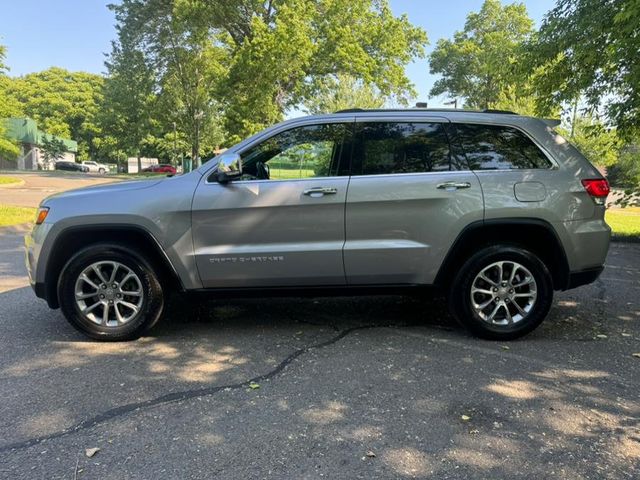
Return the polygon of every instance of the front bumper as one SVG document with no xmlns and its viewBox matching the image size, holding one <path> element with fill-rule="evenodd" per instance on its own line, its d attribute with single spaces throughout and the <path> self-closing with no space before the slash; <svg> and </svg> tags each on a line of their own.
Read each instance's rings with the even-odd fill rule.
<svg viewBox="0 0 640 480">
<path fill-rule="evenodd" d="M 24 237 L 25 255 L 25 264 L 29 279 L 30 284 L 34 291 L 37 297 L 46 299 L 46 292 L 44 280 L 44 273 L 39 266 L 40 256 L 44 240 L 52 225 L 45 223 L 38 225 L 34 225 L 33 229 Z"/>
</svg>

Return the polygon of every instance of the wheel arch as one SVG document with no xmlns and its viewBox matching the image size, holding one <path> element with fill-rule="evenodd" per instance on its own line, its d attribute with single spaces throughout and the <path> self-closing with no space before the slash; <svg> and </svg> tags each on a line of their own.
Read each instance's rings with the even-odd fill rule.
<svg viewBox="0 0 640 480">
<path fill-rule="evenodd" d="M 106 243 L 119 245 L 126 251 L 133 251 L 144 258 L 157 272 L 162 283 L 183 291 L 185 290 L 180 278 L 171 262 L 155 237 L 147 230 L 141 226 L 127 225 L 87 225 L 68 227 L 59 233 L 50 249 L 45 269 L 44 286 L 44 296 L 50 308 L 59 308 L 58 289 L 59 277 L 69 260 L 80 250 L 95 244 Z"/>
<path fill-rule="evenodd" d="M 539 256 L 551 273 L 552 277 L 554 290 L 564 290 L 568 286 L 570 270 L 565 250 L 561 241 L 552 225 L 544 220 L 529 218 L 506 218 L 478 221 L 470 224 L 460 233 L 447 254 L 437 274 L 434 282 L 437 286 L 448 288 L 457 271 L 470 256 L 481 248 L 499 243 L 504 243 L 524 248 Z"/>
</svg>

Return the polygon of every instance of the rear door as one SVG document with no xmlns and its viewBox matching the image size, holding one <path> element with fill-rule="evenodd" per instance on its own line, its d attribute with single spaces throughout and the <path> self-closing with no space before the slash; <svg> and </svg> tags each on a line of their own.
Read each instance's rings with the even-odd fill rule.
<svg viewBox="0 0 640 480">
<path fill-rule="evenodd" d="M 193 236 L 197 267 L 204 287 L 271 287 L 313 285 L 342 285 L 346 284 L 342 254 L 345 237 L 344 213 L 348 182 L 348 156 L 351 149 L 344 147 L 351 139 L 353 121 L 348 122 L 307 124 L 279 131 L 240 152 L 243 162 L 243 179 L 223 185 L 212 179 L 201 182 L 195 192 L 192 213 Z"/>
<path fill-rule="evenodd" d="M 451 152 L 447 119 L 415 117 L 382 119 L 373 121 L 363 118 L 357 120 L 354 145 L 352 175 L 347 196 L 344 258 L 347 283 L 355 285 L 376 284 L 432 284 L 446 254 L 463 228 L 471 222 L 483 219 L 483 197 L 478 179 L 468 168 L 465 161 Z"/>
</svg>

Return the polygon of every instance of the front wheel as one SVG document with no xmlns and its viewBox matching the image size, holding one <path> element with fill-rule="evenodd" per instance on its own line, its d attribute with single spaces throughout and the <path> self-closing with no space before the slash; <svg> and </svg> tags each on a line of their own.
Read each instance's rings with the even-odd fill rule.
<svg viewBox="0 0 640 480">
<path fill-rule="evenodd" d="M 498 245 L 482 249 L 465 262 L 452 283 L 449 298 L 449 307 L 455 318 L 475 335 L 482 338 L 497 340 L 510 340 L 526 335 L 535 329 L 546 317 L 552 304 L 553 294 L 553 286 L 551 276 L 545 264 L 534 254 L 521 248 L 507 245 Z"/>
<path fill-rule="evenodd" d="M 98 172 L 100 175 L 104 175 L 106 173 L 104 168 L 99 168 Z"/>
<path fill-rule="evenodd" d="M 97 244 L 77 253 L 63 268 L 58 286 L 58 293 L 62 312 L 72 325 L 86 335 L 94 339 L 115 341 L 135 339 L 155 324 L 161 315 L 164 303 L 162 289 L 157 276 L 150 264 L 139 254 L 116 245 Z"/>
</svg>

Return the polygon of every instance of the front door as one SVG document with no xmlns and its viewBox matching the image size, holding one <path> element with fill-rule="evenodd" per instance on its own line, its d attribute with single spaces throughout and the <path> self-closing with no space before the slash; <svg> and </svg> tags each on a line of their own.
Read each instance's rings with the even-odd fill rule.
<svg viewBox="0 0 640 480">
<path fill-rule="evenodd" d="M 438 118 L 428 119 L 416 119 L 378 121 L 358 120 L 356 127 L 352 177 L 349 186 L 346 211 L 346 240 L 344 252 L 345 270 L 348 284 L 432 284 L 449 249 L 464 227 L 472 222 L 483 219 L 483 196 L 478 179 L 466 164 L 466 160 L 451 154 L 447 120 Z"/>
<path fill-rule="evenodd" d="M 199 274 L 205 288 L 228 287 L 287 287 L 317 285 L 345 285 L 345 278 L 342 251 L 345 239 L 344 214 L 348 182 L 348 150 L 345 146 L 350 139 L 352 123 L 329 123 L 299 126 L 282 131 L 239 152 L 243 160 L 243 176 L 240 180 L 221 185 L 211 178 L 202 180 L 195 193 L 192 210 L 194 248 Z"/>
</svg>

